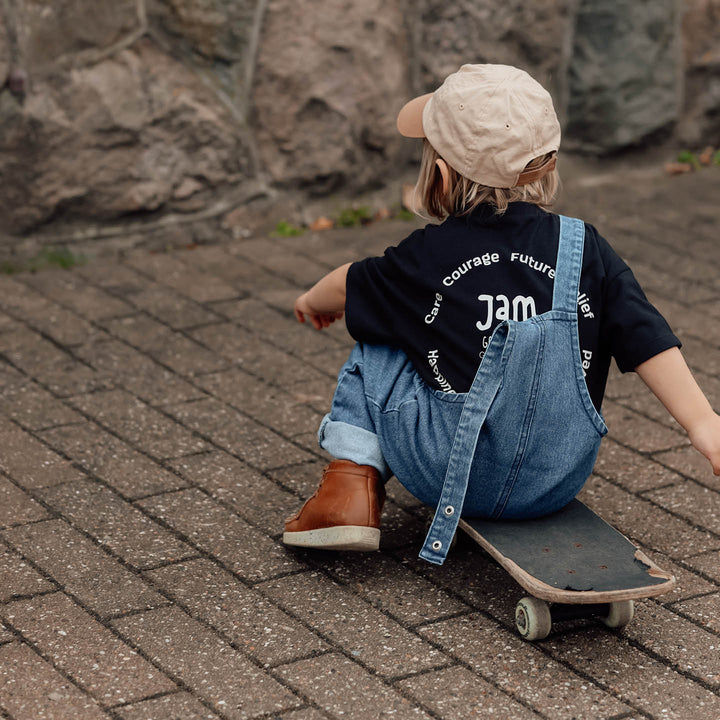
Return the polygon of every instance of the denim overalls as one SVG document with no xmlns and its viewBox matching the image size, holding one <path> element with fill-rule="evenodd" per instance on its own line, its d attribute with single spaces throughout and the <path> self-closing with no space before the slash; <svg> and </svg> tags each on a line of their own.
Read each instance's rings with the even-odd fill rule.
<svg viewBox="0 0 720 720">
<path fill-rule="evenodd" d="M 442 565 L 461 515 L 508 519 L 536 517 L 558 510 L 575 497 L 592 471 L 602 437 L 608 432 L 587 391 L 581 362 L 577 323 L 577 301 L 584 243 L 584 222 L 560 216 L 560 236 L 551 310 L 521 322 L 505 320 L 496 327 L 468 394 L 450 394 L 428 387 L 400 350 L 382 346 L 357 344 L 340 373 L 331 411 L 324 419 L 319 430 L 320 445 L 335 457 L 377 467 L 385 478 L 393 474 L 417 499 L 438 508 L 419 556 L 431 562 Z"/>
</svg>

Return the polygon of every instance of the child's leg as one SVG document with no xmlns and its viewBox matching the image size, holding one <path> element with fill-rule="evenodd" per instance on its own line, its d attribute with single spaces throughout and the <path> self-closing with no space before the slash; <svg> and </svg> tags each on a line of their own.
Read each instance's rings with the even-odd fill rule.
<svg viewBox="0 0 720 720">
<path fill-rule="evenodd" d="M 380 515 L 385 498 L 384 483 L 392 474 L 384 459 L 367 404 L 364 373 L 365 364 L 363 346 L 357 345 L 341 370 L 330 413 L 323 419 L 319 432 L 320 445 L 336 459 L 326 467 L 319 487 L 297 514 L 286 522 L 283 541 L 287 544 L 326 549 L 374 550 L 379 547 Z"/>
<path fill-rule="evenodd" d="M 339 374 L 330 413 L 323 418 L 318 433 L 319 445 L 336 459 L 350 460 L 357 464 L 374 467 L 380 474 L 383 480 L 387 481 L 392 474 L 383 457 L 373 418 L 369 409 L 365 385 L 366 355 L 365 346 L 358 344 L 353 349 L 349 357 Z M 371 348 L 370 355 L 392 354 L 391 349 L 381 348 Z"/>
</svg>

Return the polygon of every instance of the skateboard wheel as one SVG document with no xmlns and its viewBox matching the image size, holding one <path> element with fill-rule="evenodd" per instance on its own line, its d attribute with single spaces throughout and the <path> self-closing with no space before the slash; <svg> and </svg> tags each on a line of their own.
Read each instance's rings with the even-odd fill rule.
<svg viewBox="0 0 720 720">
<path fill-rule="evenodd" d="M 631 600 L 610 603 L 608 615 L 602 619 L 606 626 L 613 628 L 618 628 L 626 626 L 632 619 L 634 615 L 634 602 Z"/>
<path fill-rule="evenodd" d="M 521 598 L 516 607 L 515 617 L 517 630 L 523 638 L 530 641 L 539 640 L 546 638 L 550 632 L 552 623 L 550 609 L 548 603 L 532 596 Z"/>
</svg>

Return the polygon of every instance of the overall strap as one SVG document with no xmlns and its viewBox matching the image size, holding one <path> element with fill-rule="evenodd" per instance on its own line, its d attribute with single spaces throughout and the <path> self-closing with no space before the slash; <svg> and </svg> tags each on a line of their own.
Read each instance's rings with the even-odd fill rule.
<svg viewBox="0 0 720 720">
<path fill-rule="evenodd" d="M 552 306 L 553 310 L 559 310 L 576 313 L 584 246 L 585 225 L 582 220 L 559 215 L 560 226 L 558 251 L 554 284 Z"/>
<path fill-rule="evenodd" d="M 450 454 L 445 479 L 436 511 L 419 557 L 435 564 L 443 563 L 458 525 L 467 490 L 471 468 L 479 438 L 480 431 L 502 382 L 506 344 L 512 344 L 513 326 L 507 321 L 503 321 L 496 328 L 492 335 L 484 357 L 479 367 L 463 407 Z"/>
</svg>

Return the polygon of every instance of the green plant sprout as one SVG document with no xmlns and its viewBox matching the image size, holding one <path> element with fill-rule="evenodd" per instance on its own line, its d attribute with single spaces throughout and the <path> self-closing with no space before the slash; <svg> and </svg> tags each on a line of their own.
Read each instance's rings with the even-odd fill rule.
<svg viewBox="0 0 720 720">
<path fill-rule="evenodd" d="M 11 275 L 23 272 L 36 272 L 47 269 L 56 268 L 67 270 L 87 263 L 87 258 L 81 254 L 76 254 L 66 248 L 43 248 L 34 257 L 22 262 L 14 262 L 6 260 L 0 262 L 0 274 Z"/>
<path fill-rule="evenodd" d="M 695 170 L 700 170 L 701 164 L 697 156 L 693 151 L 684 150 L 679 153 L 677 158 L 678 162 L 691 164 Z"/>
<path fill-rule="evenodd" d="M 370 222 L 372 218 L 369 207 L 365 206 L 354 208 L 347 208 L 340 211 L 336 223 L 340 227 L 353 227 Z"/>
<path fill-rule="evenodd" d="M 56 249 L 48 248 L 44 248 L 33 258 L 28 262 L 27 269 L 31 271 L 35 271 L 52 267 L 57 267 L 66 270 L 77 266 L 86 264 L 87 258 L 83 255 L 76 255 L 67 248 Z"/>
<path fill-rule="evenodd" d="M 274 230 L 270 235 L 274 237 L 292 237 L 301 235 L 304 233 L 304 229 L 294 225 L 284 220 L 278 222 Z"/>
<path fill-rule="evenodd" d="M 401 220 L 406 221 L 412 221 L 417 216 L 413 212 L 406 208 L 407 207 L 402 206 L 397 213 L 397 217 Z"/>
</svg>

